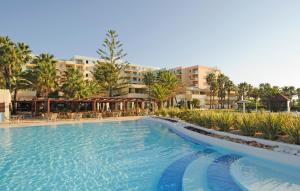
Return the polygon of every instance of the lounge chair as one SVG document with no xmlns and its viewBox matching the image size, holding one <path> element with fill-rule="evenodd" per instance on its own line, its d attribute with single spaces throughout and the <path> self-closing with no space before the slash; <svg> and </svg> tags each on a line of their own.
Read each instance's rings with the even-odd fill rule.
<svg viewBox="0 0 300 191">
<path fill-rule="evenodd" d="M 102 118 L 102 113 L 96 113 L 95 116 L 96 119 L 102 119 L 103 117 Z"/>
<path fill-rule="evenodd" d="M 68 119 L 76 120 L 75 119 L 75 113 L 68 113 L 67 116 L 68 114 Z"/>
<path fill-rule="evenodd" d="M 118 113 L 118 117 L 122 117 L 122 111 L 119 111 Z"/>
<path fill-rule="evenodd" d="M 78 120 L 78 121 L 82 119 L 82 113 L 76 113 L 75 116 L 74 120 Z"/>
<path fill-rule="evenodd" d="M 12 123 L 16 122 L 19 123 L 21 119 L 22 120 L 24 118 L 23 115 L 12 115 L 11 117 L 11 121 Z"/>
<path fill-rule="evenodd" d="M 57 121 L 57 118 L 58 114 L 56 113 L 51 113 L 48 117 L 48 121 Z"/>
</svg>

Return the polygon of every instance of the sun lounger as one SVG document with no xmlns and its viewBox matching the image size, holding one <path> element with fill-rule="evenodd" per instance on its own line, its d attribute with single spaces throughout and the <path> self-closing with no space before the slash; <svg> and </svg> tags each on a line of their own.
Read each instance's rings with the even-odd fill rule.
<svg viewBox="0 0 300 191">
<path fill-rule="evenodd" d="M 102 119 L 102 113 L 96 113 L 95 116 L 96 119 Z"/>
<path fill-rule="evenodd" d="M 24 118 L 23 115 L 12 115 L 11 117 L 11 121 L 12 123 L 16 122 L 19 123 L 21 119 L 22 120 Z"/>
<path fill-rule="evenodd" d="M 57 118 L 58 114 L 56 113 L 51 113 L 48 117 L 48 121 L 57 121 Z"/>
<path fill-rule="evenodd" d="M 75 116 L 74 120 L 78 120 L 78 121 L 82 119 L 82 113 L 76 113 Z"/>
<path fill-rule="evenodd" d="M 68 113 L 67 116 L 68 114 L 68 119 L 76 120 L 75 119 L 75 113 Z"/>
</svg>

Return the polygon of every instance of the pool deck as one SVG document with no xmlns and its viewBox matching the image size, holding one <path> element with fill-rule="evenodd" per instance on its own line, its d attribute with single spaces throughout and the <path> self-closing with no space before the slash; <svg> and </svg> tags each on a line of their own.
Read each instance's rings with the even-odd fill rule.
<svg viewBox="0 0 300 191">
<path fill-rule="evenodd" d="M 111 117 L 100 119 L 88 119 L 72 120 L 64 119 L 66 120 L 61 120 L 59 119 L 55 121 L 50 121 L 39 119 L 34 119 L 22 120 L 11 122 L 0 123 L 0 128 L 18 128 L 31 126 L 35 126 L 54 125 L 67 124 L 82 123 L 86 123 L 105 122 L 121 121 L 138 120 L 144 117 L 142 116 L 130 116 L 128 117 Z"/>
</svg>

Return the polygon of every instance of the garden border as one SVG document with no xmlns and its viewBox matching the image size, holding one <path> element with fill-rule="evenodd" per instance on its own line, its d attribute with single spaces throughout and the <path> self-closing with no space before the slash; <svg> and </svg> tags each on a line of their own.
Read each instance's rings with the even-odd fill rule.
<svg viewBox="0 0 300 191">
<path fill-rule="evenodd" d="M 225 132 L 222 132 L 211 129 L 204 128 L 190 123 L 185 122 L 179 119 L 170 118 L 162 117 L 148 117 L 148 119 L 158 121 L 165 124 L 173 131 L 180 136 L 191 141 L 196 142 L 204 142 L 208 144 L 215 145 L 219 147 L 250 155 L 260 158 L 273 161 L 300 168 L 300 145 L 294 145 L 273 141 L 260 139 L 251 137 L 247 137 L 233 134 Z M 234 139 L 240 139 L 246 141 L 254 141 L 261 144 L 268 145 L 275 148 L 271 150 L 234 142 L 224 139 L 222 139 L 202 134 L 183 128 L 187 126 L 190 126 L 213 134 L 223 136 L 230 137 Z M 175 122 L 171 122 L 171 120 Z M 147 117 L 144 118 L 147 119 Z"/>
</svg>

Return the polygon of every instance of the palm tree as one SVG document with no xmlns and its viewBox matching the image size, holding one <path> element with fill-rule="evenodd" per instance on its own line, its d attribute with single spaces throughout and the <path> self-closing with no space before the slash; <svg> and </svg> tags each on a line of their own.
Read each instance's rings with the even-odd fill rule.
<svg viewBox="0 0 300 191">
<path fill-rule="evenodd" d="M 148 88 L 148 89 L 149 98 L 151 94 L 150 89 L 151 91 L 151 86 L 154 85 L 155 81 L 156 83 L 156 77 L 154 73 L 152 72 L 146 72 L 143 77 L 143 82 Z"/>
<path fill-rule="evenodd" d="M 182 91 L 182 87 L 178 79 L 175 74 L 169 71 L 159 71 L 157 75 L 157 83 L 161 84 L 161 85 L 169 91 L 169 94 L 168 99 L 171 100 L 172 103 L 171 104 L 173 107 L 173 99 L 179 91 Z"/>
<path fill-rule="evenodd" d="M 298 88 L 296 89 L 297 95 L 300 99 L 300 88 Z"/>
<path fill-rule="evenodd" d="M 248 93 L 250 97 L 252 97 L 254 99 L 256 107 L 256 111 L 257 111 L 258 105 L 258 100 L 260 95 L 259 90 L 258 88 L 254 87 L 255 88 L 251 88 L 250 92 Z"/>
<path fill-rule="evenodd" d="M 35 63 L 35 67 L 33 70 L 34 77 L 37 93 L 37 95 L 41 95 L 43 97 L 48 98 L 49 93 L 54 91 L 57 86 L 57 80 L 58 82 L 57 75 L 57 71 L 55 63 L 54 56 L 47 53 L 43 53 L 36 57 L 33 61 L 34 65 Z"/>
<path fill-rule="evenodd" d="M 148 85 L 150 89 L 150 96 L 159 100 L 159 107 L 161 108 L 163 105 L 164 101 L 170 101 L 171 99 L 171 104 L 173 107 L 173 101 L 174 97 L 176 98 L 177 93 L 182 90 L 181 84 L 180 84 L 178 79 L 175 74 L 169 71 L 163 70 L 165 71 L 159 71 L 157 74 L 156 78 L 152 78 L 156 76 L 153 74 L 149 74 L 151 73 L 146 74 L 144 79 L 144 83 Z"/>
<path fill-rule="evenodd" d="M 3 74 L 0 72 L 0 89 L 4 89 L 5 85 Z"/>
<path fill-rule="evenodd" d="M 163 104 L 163 103 L 169 96 L 170 91 L 169 90 L 166 86 L 163 86 L 163 85 L 159 83 L 155 83 L 151 88 L 151 96 L 155 98 L 159 101 L 158 107 L 160 108 L 158 109 L 162 108 Z"/>
<path fill-rule="evenodd" d="M 268 83 L 261 83 L 259 86 L 259 96 L 261 99 L 262 104 L 266 107 L 266 108 L 271 109 L 271 107 L 270 98 L 275 95 L 279 93 L 280 91 L 279 87 L 275 86 L 272 86 Z"/>
<path fill-rule="evenodd" d="M 100 94 L 99 93 L 103 92 L 103 91 L 96 81 L 92 80 L 85 80 L 83 83 L 83 87 L 85 87 L 81 89 L 82 93 L 80 94 L 84 97 L 90 97 L 96 95 Z"/>
<path fill-rule="evenodd" d="M 83 94 L 85 87 L 84 81 L 84 77 L 80 70 L 77 68 L 73 66 L 74 67 L 69 67 L 65 72 L 62 78 L 62 91 L 63 91 L 65 96 L 69 98 L 79 98 L 84 97 Z"/>
<path fill-rule="evenodd" d="M 98 53 L 102 61 L 98 61 L 95 69 L 93 74 L 95 79 L 101 88 L 105 90 L 110 97 L 114 96 L 118 90 L 125 86 L 126 80 L 120 77 L 121 73 L 128 67 L 128 63 L 122 60 L 128 55 L 124 52 L 122 46 L 124 45 L 117 39 L 118 37 L 117 32 L 113 30 L 109 30 L 104 41 L 102 45 L 104 49 L 98 49 L 97 53 Z"/>
<path fill-rule="evenodd" d="M 213 73 L 208 74 L 206 78 L 206 81 L 210 88 L 209 87 L 210 91 L 210 109 L 212 109 L 212 102 L 214 102 L 214 97 L 217 86 L 217 83 L 216 76 L 215 72 L 211 72 Z"/>
<path fill-rule="evenodd" d="M 3 75 L 3 80 L 5 84 L 5 88 L 11 91 L 12 91 L 11 86 L 11 80 L 13 73 L 13 68 L 17 67 L 16 66 L 15 58 L 16 52 L 16 46 L 7 36 L 5 37 L 1 37 L 0 35 L 0 70 L 2 77 Z"/>
<path fill-rule="evenodd" d="M 217 77 L 218 91 L 218 95 L 220 104 L 222 109 L 224 108 L 224 102 L 226 94 L 226 92 L 225 85 L 227 80 L 228 82 L 229 78 L 223 74 L 219 74 Z M 219 108 L 219 103 L 218 106 Z"/>
<path fill-rule="evenodd" d="M 33 85 L 31 80 L 31 74 L 29 70 L 24 70 L 26 71 L 22 71 L 17 74 L 15 74 L 12 78 L 11 82 L 11 86 L 13 90 L 13 103 L 12 112 L 13 114 L 17 114 L 17 94 L 19 90 L 21 90 L 32 89 Z"/>
<path fill-rule="evenodd" d="M 245 98 L 247 94 L 247 93 L 249 90 L 249 84 L 245 82 L 238 84 L 238 88 L 237 86 L 238 90 L 239 99 L 241 99 L 242 97 Z"/>
<path fill-rule="evenodd" d="M 13 74 L 11 80 L 11 87 L 13 91 L 13 114 L 16 114 L 17 106 L 17 96 L 18 90 L 22 89 L 26 89 L 30 88 L 32 84 L 29 80 L 29 75 L 28 71 L 23 71 L 22 68 L 31 58 L 30 53 L 31 53 L 31 49 L 30 51 L 29 46 L 23 43 L 17 43 L 16 50 L 16 63 L 17 67 L 14 67 Z"/>
<path fill-rule="evenodd" d="M 25 86 L 26 88 L 29 83 L 30 82 L 23 77 L 25 77 L 23 71 L 22 67 L 31 59 L 30 55 L 31 51 L 29 48 L 29 46 L 23 43 L 14 43 L 7 37 L 0 37 L 0 72 L 2 77 L 3 77 L 0 83 L 5 83 L 5 88 L 9 90 L 13 95 L 13 114 L 16 114 L 16 108 L 17 104 L 16 102 L 17 97 L 17 93 L 19 89 L 23 89 Z"/>
<path fill-rule="evenodd" d="M 297 103 L 298 101 L 298 106 L 300 106 L 300 88 L 297 88 L 296 90 L 298 99 Z"/>
<path fill-rule="evenodd" d="M 297 88 L 296 90 L 298 98 L 300 99 L 300 88 Z"/>
<path fill-rule="evenodd" d="M 280 92 L 284 95 L 286 96 L 290 99 L 294 98 L 292 97 L 298 94 L 297 93 L 297 92 L 294 86 L 286 86 L 282 87 Z"/>
<path fill-rule="evenodd" d="M 229 110 L 230 106 L 230 95 L 231 91 L 234 91 L 235 90 L 235 86 L 233 82 L 233 80 L 232 82 L 229 78 L 225 83 L 225 89 L 227 92 L 227 107 Z"/>
</svg>

